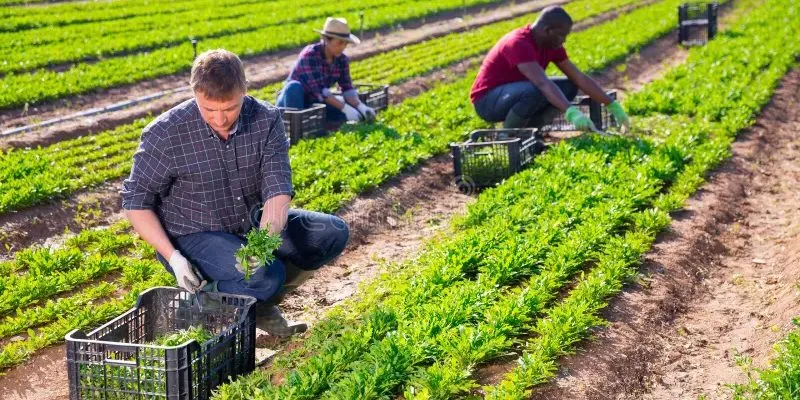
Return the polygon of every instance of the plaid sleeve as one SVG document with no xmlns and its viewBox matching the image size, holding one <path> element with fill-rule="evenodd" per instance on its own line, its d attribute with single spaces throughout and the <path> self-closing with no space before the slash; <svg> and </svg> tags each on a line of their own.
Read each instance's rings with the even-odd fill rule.
<svg viewBox="0 0 800 400">
<path fill-rule="evenodd" d="M 324 102 L 323 90 L 326 89 L 321 66 L 313 53 L 308 52 L 304 52 L 297 61 L 295 78 L 299 80 L 303 84 L 305 91 L 320 102 Z"/>
<path fill-rule="evenodd" d="M 349 60 L 350 59 L 343 55 L 340 68 L 341 70 L 340 78 L 338 84 L 342 93 L 344 97 L 352 97 L 357 96 L 357 92 L 354 88 L 351 77 L 349 65 L 350 64 Z"/>
<path fill-rule="evenodd" d="M 284 194 L 293 196 L 292 177 L 290 164 L 288 154 L 289 144 L 289 140 L 286 136 L 283 123 L 277 110 L 271 109 L 269 113 L 273 114 L 270 130 L 263 150 L 261 162 L 261 174 L 262 178 L 261 187 L 261 193 L 262 201 L 266 201 L 273 197 Z"/>
<path fill-rule="evenodd" d="M 156 125 L 151 125 L 144 128 L 139 146 L 133 157 L 133 165 L 128 179 L 124 180 L 121 193 L 123 209 L 132 210 L 154 209 L 159 196 L 167 192 L 171 183 L 170 172 L 172 163 L 164 150 L 167 146 L 164 129 Z"/>
</svg>

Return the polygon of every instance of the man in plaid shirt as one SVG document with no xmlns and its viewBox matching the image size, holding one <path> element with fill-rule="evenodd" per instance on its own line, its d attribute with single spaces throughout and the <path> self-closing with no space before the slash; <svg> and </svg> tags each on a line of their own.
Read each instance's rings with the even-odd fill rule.
<svg viewBox="0 0 800 400">
<path fill-rule="evenodd" d="M 123 207 L 136 232 L 156 249 L 160 261 L 175 275 L 179 286 L 192 292 L 199 290 L 248 295 L 257 298 L 257 327 L 274 335 L 285 336 L 305 330 L 305 324 L 288 325 L 275 304 L 287 290 L 295 287 L 313 271 L 340 254 L 350 236 L 345 222 L 336 216 L 288 208 L 293 191 L 288 153 L 289 144 L 278 109 L 246 95 L 246 81 L 241 61 L 236 55 L 224 50 L 212 50 L 200 55 L 192 66 L 191 81 L 194 97 L 159 116 L 144 129 L 129 178 L 124 181 L 121 194 Z M 259 267 L 247 281 L 233 254 L 246 243 L 244 235 L 253 228 L 278 233 L 284 238 L 273 263 Z"/>
<path fill-rule="evenodd" d="M 375 111 L 361 102 L 351 80 L 348 57 L 343 52 L 349 43 L 357 44 L 361 41 L 351 33 L 345 18 L 328 18 L 322 30 L 315 30 L 321 34 L 321 41 L 305 47 L 301 52 L 277 100 L 277 106 L 304 109 L 315 103 L 326 104 L 326 119 L 334 127 L 346 121 L 372 120 L 375 116 Z M 342 96 L 333 96 L 329 88 L 338 83 Z"/>
</svg>

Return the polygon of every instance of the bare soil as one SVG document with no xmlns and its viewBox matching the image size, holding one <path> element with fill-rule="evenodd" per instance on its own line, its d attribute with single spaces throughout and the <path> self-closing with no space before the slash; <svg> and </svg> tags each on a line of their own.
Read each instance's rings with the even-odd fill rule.
<svg viewBox="0 0 800 400">
<path fill-rule="evenodd" d="M 548 5 L 565 3 L 567 0 L 534 0 L 516 4 L 512 1 L 502 1 L 494 4 L 446 12 L 399 26 L 365 34 L 362 43 L 349 49 L 347 53 L 354 61 L 394 49 L 451 33 L 475 28 L 488 24 L 512 18 L 538 10 Z M 27 109 L 0 110 L 0 130 L 32 124 L 55 118 L 63 117 L 89 109 L 108 107 L 113 104 L 164 91 L 177 89 L 188 85 L 190 75 L 186 72 L 134 84 L 112 88 L 43 104 Z M 0 138 L 0 148 L 44 145 L 66 139 L 102 131 L 150 115 L 156 115 L 191 97 L 191 93 L 184 91 L 132 106 L 121 110 L 59 123 L 36 131 Z M 247 74 L 251 87 L 260 87 L 285 79 L 296 58 L 297 48 L 255 57 L 245 60 Z"/>
</svg>

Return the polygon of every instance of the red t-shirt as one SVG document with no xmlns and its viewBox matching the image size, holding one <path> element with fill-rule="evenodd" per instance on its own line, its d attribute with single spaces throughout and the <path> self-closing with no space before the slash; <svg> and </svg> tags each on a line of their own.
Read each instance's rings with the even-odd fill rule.
<svg viewBox="0 0 800 400">
<path fill-rule="evenodd" d="M 474 103 L 490 90 L 504 84 L 528 80 L 518 69 L 519 64 L 531 62 L 537 62 L 543 69 L 547 68 L 550 62 L 559 62 L 568 58 L 566 51 L 563 47 L 555 49 L 537 48 L 530 25 L 516 29 L 502 37 L 485 58 L 470 92 L 470 99 Z"/>
</svg>

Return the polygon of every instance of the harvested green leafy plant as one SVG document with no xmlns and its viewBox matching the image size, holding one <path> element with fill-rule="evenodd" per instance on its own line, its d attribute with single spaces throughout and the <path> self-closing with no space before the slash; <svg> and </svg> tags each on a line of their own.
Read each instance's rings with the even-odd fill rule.
<svg viewBox="0 0 800 400">
<path fill-rule="evenodd" d="M 249 232 L 246 237 L 247 244 L 242 246 L 236 253 L 236 258 L 245 276 L 246 280 L 250 278 L 252 274 L 259 266 L 271 263 L 275 258 L 274 251 L 278 249 L 282 242 L 282 239 L 279 234 L 270 234 L 268 228 L 262 229 L 254 229 Z"/>
<path fill-rule="evenodd" d="M 152 344 L 163 346 L 177 346 L 187 342 L 193 339 L 202 344 L 214 337 L 214 334 L 205 328 L 196 326 L 192 326 L 187 329 L 177 331 L 167 335 L 157 338 Z"/>
</svg>

